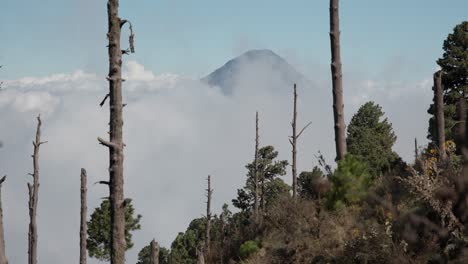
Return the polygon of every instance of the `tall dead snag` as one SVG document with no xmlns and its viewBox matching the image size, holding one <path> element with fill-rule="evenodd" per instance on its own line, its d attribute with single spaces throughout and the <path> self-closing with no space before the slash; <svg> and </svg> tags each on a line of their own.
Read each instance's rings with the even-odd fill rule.
<svg viewBox="0 0 468 264">
<path fill-rule="evenodd" d="M 344 118 L 344 104 L 343 97 L 342 74 L 342 67 L 340 49 L 340 40 L 339 17 L 339 0 L 330 0 L 330 30 L 331 52 L 332 61 L 331 65 L 333 97 L 333 102 L 335 139 L 336 151 L 337 155 L 336 160 L 342 160 L 347 152 L 346 137 L 346 126 Z"/>
<path fill-rule="evenodd" d="M 414 142 L 415 142 L 414 148 L 415 147 L 414 151 L 415 155 L 415 161 L 417 161 L 419 157 L 419 153 L 418 146 L 417 138 L 416 137 Z"/>
<path fill-rule="evenodd" d="M 6 176 L 3 176 L 0 180 L 0 264 L 8 264 L 8 261 L 6 257 L 5 243 L 4 236 L 3 216 L 3 210 L 1 198 L 1 190 L 3 182 L 6 180 Z"/>
<path fill-rule="evenodd" d="M 292 146 L 292 170 L 293 190 L 293 198 L 297 198 L 297 144 L 297 140 L 303 132 L 311 123 L 308 123 L 298 134 L 297 131 L 297 91 L 296 84 L 294 84 L 294 91 L 293 96 L 294 94 L 293 105 L 293 119 L 291 124 L 292 126 L 292 136 L 290 136 L 289 141 Z"/>
<path fill-rule="evenodd" d="M 81 215 L 80 222 L 80 264 L 86 264 L 87 260 L 86 239 L 87 241 L 87 185 L 87 175 L 86 171 L 83 167 L 81 170 L 81 208 L 80 217 Z"/>
<path fill-rule="evenodd" d="M 258 173 L 258 165 L 259 145 L 259 119 L 258 110 L 256 113 L 256 127 L 255 146 L 254 167 L 254 186 L 255 190 L 254 205 L 254 209 L 255 219 L 258 219 L 259 206 L 259 202 Z"/>
<path fill-rule="evenodd" d="M 434 85 L 434 97 L 435 113 L 436 111 L 435 117 L 437 133 L 437 141 L 439 153 L 439 157 L 442 161 L 446 159 L 445 136 L 445 127 L 444 106 L 442 86 L 442 71 L 438 71 L 433 75 Z"/>
<path fill-rule="evenodd" d="M 37 128 L 36 132 L 35 141 L 33 141 L 33 146 L 34 148 L 32 157 L 33 159 L 33 173 L 28 174 L 33 177 L 33 183 L 27 183 L 29 194 L 29 213 L 30 219 L 28 237 L 28 264 L 37 264 L 37 225 L 36 220 L 38 199 L 39 181 L 39 152 L 40 146 L 47 142 L 41 142 L 41 128 L 42 122 L 39 114 L 37 118 Z"/>
<path fill-rule="evenodd" d="M 208 256 L 210 251 L 210 243 L 211 237 L 210 239 L 211 225 L 211 202 L 213 190 L 211 188 L 211 176 L 209 175 L 207 179 L 207 184 L 208 186 L 206 192 L 207 190 L 207 216 L 206 214 L 207 222 L 206 226 L 205 243 L 205 256 Z"/>
<path fill-rule="evenodd" d="M 160 248 L 158 243 L 153 239 L 150 244 L 151 250 L 150 260 L 150 264 L 159 264 L 159 254 Z"/>
<path fill-rule="evenodd" d="M 103 145 L 109 148 L 109 196 L 111 211 L 111 241 L 110 254 L 111 264 L 124 264 L 126 244 L 125 237 L 125 219 L 124 186 L 123 163 L 124 158 L 123 151 L 124 146 L 122 133 L 123 127 L 123 121 L 122 80 L 122 54 L 134 53 L 132 26 L 129 21 L 120 19 L 118 15 L 119 0 L 108 0 L 107 6 L 108 18 L 108 31 L 107 35 L 108 41 L 109 69 L 109 73 L 107 79 L 109 82 L 109 92 L 101 103 L 101 107 L 109 97 L 110 119 L 110 129 L 109 133 L 111 139 L 108 141 L 98 137 L 98 141 Z M 121 27 L 128 22 L 130 27 L 130 48 L 127 50 L 122 50 L 120 45 Z"/>
</svg>

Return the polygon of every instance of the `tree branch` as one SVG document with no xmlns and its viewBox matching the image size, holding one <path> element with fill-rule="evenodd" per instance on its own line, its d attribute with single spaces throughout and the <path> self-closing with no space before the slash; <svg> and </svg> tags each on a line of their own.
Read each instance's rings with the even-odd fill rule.
<svg viewBox="0 0 468 264">
<path fill-rule="evenodd" d="M 312 122 L 309 122 L 298 134 L 296 137 L 297 138 L 301 137 L 300 136 L 304 131 L 304 130 L 312 124 Z"/>
<path fill-rule="evenodd" d="M 116 144 L 105 140 L 99 137 L 98 138 L 99 143 L 107 147 L 112 148 L 117 148 L 117 145 Z"/>
</svg>

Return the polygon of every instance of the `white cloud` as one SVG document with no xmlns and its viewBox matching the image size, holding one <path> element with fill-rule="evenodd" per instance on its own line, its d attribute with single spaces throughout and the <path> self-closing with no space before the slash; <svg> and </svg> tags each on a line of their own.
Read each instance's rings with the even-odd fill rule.
<svg viewBox="0 0 468 264">
<path fill-rule="evenodd" d="M 173 74 L 156 74 L 134 61 L 125 64 L 124 75 L 127 79 L 124 85 L 126 106 L 124 110 L 124 137 L 126 145 L 125 166 L 125 184 L 126 196 L 133 198 L 137 213 L 143 214 L 142 231 L 135 234 L 135 248 L 128 253 L 128 262 L 135 262 L 137 252 L 154 237 L 167 247 L 179 231 L 183 231 L 191 219 L 203 214 L 205 181 L 206 175 L 213 174 L 214 194 L 214 209 L 218 212 L 224 202 L 229 203 L 245 179 L 245 164 L 251 160 L 253 140 L 255 111 L 260 110 L 261 145 L 273 144 L 278 150 L 282 159 L 289 159 L 290 149 L 288 138 L 290 134 L 291 96 L 290 85 L 272 77 L 264 70 L 247 74 L 238 83 L 242 84 L 232 96 L 226 96 L 216 88 L 208 87 L 195 80 Z M 88 169 L 89 181 L 89 213 L 107 194 L 106 187 L 90 183 L 107 178 L 107 150 L 97 143 L 96 137 L 106 135 L 108 119 L 107 107 L 100 108 L 98 104 L 106 93 L 107 85 L 105 78 L 94 74 L 77 71 L 70 74 L 58 74 L 47 77 L 25 78 L 5 82 L 5 89 L 0 94 L 0 119 L 2 123 L 0 134 L 4 146 L 0 151 L 0 173 L 11 175 L 4 186 L 3 194 L 7 249 L 11 264 L 26 262 L 27 216 L 27 193 L 25 183 L 31 179 L 26 175 L 31 169 L 31 142 L 35 127 L 35 116 L 40 112 L 44 113 L 43 139 L 49 141 L 41 150 L 41 185 L 39 196 L 39 263 L 68 263 L 70 259 L 78 258 L 79 170 L 82 166 Z M 425 134 L 427 120 L 425 112 L 430 96 L 426 81 L 416 84 L 390 85 L 388 81 L 364 78 L 345 82 L 347 98 L 356 98 L 353 104 L 346 100 L 345 111 L 348 120 L 363 100 L 374 100 L 382 104 L 399 137 L 396 150 L 406 158 L 411 158 L 412 144 L 407 144 L 412 137 Z M 299 86 L 299 123 L 314 122 L 302 137 L 299 152 L 299 170 L 311 169 L 316 160 L 314 156 L 320 149 L 331 163 L 333 159 L 333 128 L 330 85 L 328 79 L 318 77 L 310 90 Z M 329 76 L 328 67 L 323 67 L 327 72 L 315 71 L 318 76 Z"/>
</svg>

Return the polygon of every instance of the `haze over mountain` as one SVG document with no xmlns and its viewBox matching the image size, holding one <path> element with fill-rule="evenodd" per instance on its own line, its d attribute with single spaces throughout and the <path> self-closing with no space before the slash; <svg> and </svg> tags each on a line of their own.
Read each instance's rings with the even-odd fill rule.
<svg viewBox="0 0 468 264">
<path fill-rule="evenodd" d="M 254 84 L 262 88 L 275 89 L 290 89 L 295 82 L 306 87 L 311 85 L 301 73 L 300 73 L 284 59 L 280 56 L 272 51 L 267 49 L 262 49 L 258 50 L 250 50 L 231 60 L 201 80 L 211 86 L 215 86 L 220 87 L 224 94 L 230 94 L 235 93 L 236 87 L 252 86 Z"/>
</svg>

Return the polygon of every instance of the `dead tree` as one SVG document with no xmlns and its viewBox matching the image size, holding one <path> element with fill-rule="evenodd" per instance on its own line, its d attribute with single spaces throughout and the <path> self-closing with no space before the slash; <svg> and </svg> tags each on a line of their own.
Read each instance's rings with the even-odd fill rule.
<svg viewBox="0 0 468 264">
<path fill-rule="evenodd" d="M 417 161 L 419 157 L 419 153 L 418 146 L 417 138 L 415 138 L 415 146 L 414 144 L 415 148 L 414 152 L 415 154 L 415 162 Z"/>
<path fill-rule="evenodd" d="M 331 64 L 333 99 L 334 123 L 335 139 L 336 151 L 337 155 L 336 160 L 342 160 L 347 152 L 346 137 L 346 126 L 344 118 L 344 102 L 343 97 L 342 74 L 342 67 L 340 49 L 340 40 L 339 17 L 339 0 L 330 0 L 330 30 L 331 52 L 332 63 Z"/>
<path fill-rule="evenodd" d="M 33 179 L 33 184 L 29 183 L 27 184 L 29 195 L 29 215 L 30 219 L 28 237 L 28 264 L 37 264 L 37 238 L 38 240 L 36 219 L 37 213 L 38 196 L 39 184 L 39 150 L 41 145 L 45 143 L 41 141 L 41 128 L 42 122 L 39 114 L 37 118 L 37 128 L 36 132 L 35 141 L 33 141 L 33 146 L 34 148 L 32 157 L 33 159 L 33 173 L 30 173 Z"/>
<path fill-rule="evenodd" d="M 293 96 L 294 94 L 293 105 L 293 119 L 291 124 L 292 128 L 292 136 L 290 136 L 289 141 L 292 146 L 292 170 L 293 198 L 297 198 L 297 186 L 298 188 L 297 181 L 297 140 L 303 132 L 311 123 L 308 123 L 298 134 L 297 131 L 297 91 L 296 84 L 294 84 L 294 91 Z"/>
<path fill-rule="evenodd" d="M 159 264 L 159 254 L 160 248 L 158 243 L 153 239 L 150 244 L 151 251 L 150 256 L 150 264 Z"/>
<path fill-rule="evenodd" d="M 442 71 L 438 71 L 433 75 L 434 85 L 434 95 L 435 113 L 436 111 L 435 117 L 437 133 L 437 140 L 439 155 L 440 160 L 446 160 L 445 133 L 445 127 L 444 106 L 442 86 Z"/>
<path fill-rule="evenodd" d="M 3 210 L 1 198 L 1 190 L 3 182 L 6 180 L 6 176 L 3 176 L 0 180 L 0 264 L 8 264 L 8 261 L 6 257 L 5 243 L 4 236 L 3 216 Z"/>
<path fill-rule="evenodd" d="M 259 207 L 259 196 L 258 169 L 258 165 L 259 145 L 259 119 L 258 110 L 256 113 L 256 127 L 255 146 L 254 167 L 254 186 L 255 190 L 254 203 L 254 210 L 255 218 L 258 219 Z"/>
<path fill-rule="evenodd" d="M 204 252 L 206 257 L 209 255 L 210 251 L 210 245 L 211 219 L 211 202 L 213 190 L 211 188 L 211 177 L 212 176 L 208 175 L 207 182 L 208 188 L 206 189 L 207 193 L 207 209 L 206 216 L 207 220 L 205 238 L 205 252 Z"/>
<path fill-rule="evenodd" d="M 86 239 L 87 241 L 87 185 L 87 175 L 86 171 L 83 167 L 81 170 L 81 208 L 80 217 L 81 215 L 80 224 L 80 264 L 86 264 L 87 260 Z"/>
<path fill-rule="evenodd" d="M 118 15 L 119 0 L 108 0 L 107 6 L 108 18 L 108 31 L 107 35 L 108 41 L 109 71 L 107 79 L 109 82 L 109 92 L 101 103 L 101 107 L 109 97 L 110 120 L 109 141 L 99 138 L 98 141 L 109 149 L 109 196 L 111 211 L 111 237 L 110 254 L 111 264 L 124 264 L 126 244 L 125 237 L 125 214 L 124 191 L 124 183 L 123 164 L 124 158 L 123 151 L 124 147 L 123 136 L 123 114 L 122 85 L 122 54 L 127 54 L 134 51 L 133 41 L 134 37 L 132 30 L 132 26 L 129 21 L 120 19 Z M 130 25 L 130 48 L 126 50 L 122 50 L 120 40 L 122 26 L 127 23 Z"/>
</svg>

